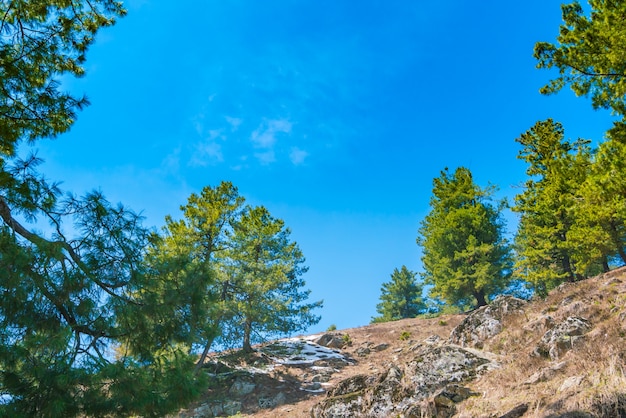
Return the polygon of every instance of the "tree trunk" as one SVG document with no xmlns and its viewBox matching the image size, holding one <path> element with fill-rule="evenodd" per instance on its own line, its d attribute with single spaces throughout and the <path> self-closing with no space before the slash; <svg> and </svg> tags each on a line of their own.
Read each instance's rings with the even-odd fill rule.
<svg viewBox="0 0 626 418">
<path fill-rule="evenodd" d="M 608 259 L 606 255 L 603 255 L 602 260 L 603 272 L 606 273 L 610 271 L 610 268 L 608 263 Z"/>
<path fill-rule="evenodd" d="M 619 238 L 619 234 L 617 228 L 617 227 L 614 221 L 610 222 L 611 235 L 612 239 L 620 257 L 625 264 L 626 262 L 626 252 L 625 252 L 620 239 Z"/>
<path fill-rule="evenodd" d="M 485 296 L 484 291 L 479 291 L 474 294 L 474 295 L 477 301 L 477 303 L 476 308 L 478 308 L 487 305 L 486 297 Z"/>
<path fill-rule="evenodd" d="M 571 259 L 569 255 L 565 254 L 562 259 L 562 267 L 565 273 L 567 273 L 569 282 L 573 282 L 577 281 L 576 276 L 572 267 L 571 263 Z"/>
<path fill-rule="evenodd" d="M 202 367 L 205 361 L 211 346 L 215 338 L 216 337 L 211 337 L 207 342 L 201 355 L 200 358 L 196 364 L 194 370 L 194 374 L 197 374 Z"/>
<path fill-rule="evenodd" d="M 244 325 L 244 329 L 243 346 L 242 348 L 244 352 L 248 352 L 249 353 L 253 351 L 252 347 L 251 346 L 250 340 L 252 325 L 252 321 L 248 318 L 246 318 L 246 321 Z"/>
</svg>

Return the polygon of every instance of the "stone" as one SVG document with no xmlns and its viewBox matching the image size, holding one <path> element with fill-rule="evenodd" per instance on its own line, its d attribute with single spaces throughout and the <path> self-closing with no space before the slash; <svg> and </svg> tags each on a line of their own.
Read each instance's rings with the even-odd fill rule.
<svg viewBox="0 0 626 418">
<path fill-rule="evenodd" d="M 377 345 L 373 347 L 372 346 L 372 350 L 377 352 L 385 350 L 389 348 L 389 344 L 383 343 Z"/>
<path fill-rule="evenodd" d="M 525 330 L 532 332 L 544 332 L 552 328 L 553 328 L 555 322 L 553 317 L 549 315 L 541 315 L 540 317 L 530 322 L 522 328 Z"/>
<path fill-rule="evenodd" d="M 414 360 L 409 362 L 406 373 L 413 385 L 415 391 L 418 397 L 426 397 L 433 393 L 438 389 L 450 383 L 456 383 L 464 381 L 471 380 L 494 364 L 489 360 L 468 351 L 460 347 L 452 346 L 443 346 L 432 348 L 428 347 Z"/>
<path fill-rule="evenodd" d="M 584 379 L 584 376 L 571 376 L 564 380 L 558 390 L 558 392 L 563 392 L 568 390 L 572 388 L 580 386 L 580 385 Z"/>
<path fill-rule="evenodd" d="M 520 418 L 527 412 L 529 408 L 528 404 L 525 403 L 523 404 L 518 405 L 503 415 L 502 415 L 498 418 Z"/>
<path fill-rule="evenodd" d="M 591 325 L 589 321 L 581 317 L 569 317 L 564 321 L 555 325 L 552 329 L 548 330 L 542 337 L 539 343 L 534 349 L 533 354 L 538 356 L 547 357 L 553 360 L 557 360 L 564 352 L 570 350 L 577 343 L 583 339 L 583 335 L 591 330 Z"/>
<path fill-rule="evenodd" d="M 359 347 L 355 352 L 358 356 L 363 357 L 364 357 L 370 354 L 371 352 L 371 350 L 367 347 Z"/>
<path fill-rule="evenodd" d="M 373 376 L 359 375 L 345 379 L 327 393 L 327 397 L 313 408 L 311 416 L 315 418 L 340 417 L 359 417 L 384 418 L 391 416 L 420 417 L 425 411 L 424 406 L 435 411 L 437 417 L 449 417 L 456 409 L 455 404 L 476 394 L 459 383 L 470 381 L 494 365 L 490 360 L 457 346 L 447 345 L 434 346 L 430 344 L 415 348 L 414 359 L 402 368 L 392 364 L 385 372 Z"/>
<path fill-rule="evenodd" d="M 471 347 L 482 348 L 484 341 L 498 334 L 502 331 L 502 320 L 507 314 L 523 312 L 523 308 L 526 304 L 526 301 L 510 296 L 499 296 L 489 305 L 479 308 L 471 313 L 458 325 L 452 331 L 449 340 L 451 343 L 460 345 L 463 347 Z"/>
<path fill-rule="evenodd" d="M 567 362 L 560 362 L 549 367 L 543 368 L 536 372 L 527 379 L 523 384 L 526 385 L 533 385 L 537 383 L 544 382 L 550 380 L 555 377 L 556 373 L 564 368 L 567 364 Z"/>
<path fill-rule="evenodd" d="M 256 387 L 256 385 L 251 378 L 247 377 L 238 377 L 232 385 L 229 390 L 229 394 L 233 396 L 240 397 L 244 396 L 253 392 Z"/>
<path fill-rule="evenodd" d="M 228 416 L 235 415 L 242 411 L 242 403 L 238 401 L 228 401 L 223 404 L 223 412 Z"/>
<path fill-rule="evenodd" d="M 334 348 L 338 349 L 343 348 L 346 344 L 345 339 L 344 341 L 343 335 L 330 333 L 328 333 L 323 335 L 314 342 L 321 346 L 330 348 Z"/>
</svg>

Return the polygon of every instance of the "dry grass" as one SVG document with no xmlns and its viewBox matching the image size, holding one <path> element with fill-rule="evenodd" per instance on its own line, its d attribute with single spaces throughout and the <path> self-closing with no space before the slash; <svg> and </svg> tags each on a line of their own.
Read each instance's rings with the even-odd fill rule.
<svg viewBox="0 0 626 418">
<path fill-rule="evenodd" d="M 563 285 L 551 292 L 547 298 L 534 300 L 526 306 L 523 313 L 510 314 L 503 321 L 503 332 L 484 342 L 483 350 L 495 354 L 501 366 L 466 385 L 483 396 L 472 397 L 457 406 L 458 417 L 498 417 L 522 404 L 527 404 L 529 408 L 524 417 L 554 417 L 569 412 L 571 417 L 583 412 L 599 417 L 626 417 L 626 268 L 611 273 L 581 282 Z M 450 331 L 466 317 L 462 314 L 426 319 L 411 319 L 365 326 L 336 332 L 349 335 L 352 345 L 342 350 L 356 360 L 355 364 L 346 367 L 334 374 L 328 383 L 332 387 L 342 380 L 355 375 L 382 372 L 392 364 L 401 365 L 411 360 L 411 347 L 434 334 L 445 340 L 450 336 Z M 558 323 L 572 316 L 583 317 L 591 323 L 592 329 L 582 340 L 555 360 L 533 355 L 535 348 L 552 323 Z M 263 418 L 286 417 L 309 417 L 311 407 L 322 399 L 323 394 L 313 396 L 269 410 L 262 410 L 246 416 Z M 358 356 L 358 349 L 386 343 L 389 348 L 379 351 L 372 350 L 367 356 Z M 283 371 L 292 379 L 300 379 L 306 370 L 291 369 Z"/>
<path fill-rule="evenodd" d="M 504 359 L 501 368 L 490 373 L 475 383 L 473 388 L 483 393 L 483 397 L 467 400 L 460 408 L 460 416 L 499 416 L 521 404 L 529 404 L 529 410 L 523 417 L 543 417 L 584 411 L 600 417 L 620 417 L 626 412 L 626 278 L 622 272 L 618 279 L 613 276 L 602 276 L 578 283 L 565 285 L 554 291 L 545 299 L 534 301 L 523 315 L 508 316 L 504 322 L 504 331 L 486 344 L 484 348 L 502 355 Z M 582 341 L 555 361 L 531 355 L 545 331 L 541 325 L 542 321 L 548 314 L 557 323 L 571 316 L 580 316 L 590 321 L 593 328 Z M 544 371 L 544 378 L 529 385 L 533 377 Z M 558 365 L 563 367 L 553 370 Z"/>
</svg>

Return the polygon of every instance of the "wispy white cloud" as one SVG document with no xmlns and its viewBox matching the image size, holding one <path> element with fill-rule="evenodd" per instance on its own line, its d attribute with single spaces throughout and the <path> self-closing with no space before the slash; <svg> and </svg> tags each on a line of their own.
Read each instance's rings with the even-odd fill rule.
<svg viewBox="0 0 626 418">
<path fill-rule="evenodd" d="M 276 161 L 275 151 L 271 149 L 263 152 L 255 153 L 254 156 L 256 157 L 260 163 L 264 165 L 268 165 Z"/>
<path fill-rule="evenodd" d="M 285 119 L 277 119 L 273 120 L 268 120 L 263 122 L 256 130 L 252 132 L 250 139 L 256 148 L 272 149 L 276 143 L 278 134 L 282 133 L 286 134 L 290 134 L 292 129 L 292 123 Z"/>
<path fill-rule="evenodd" d="M 299 165 L 303 163 L 305 159 L 309 156 L 308 152 L 297 147 L 292 147 L 290 154 L 290 158 L 291 162 L 295 165 Z"/>
<path fill-rule="evenodd" d="M 189 162 L 189 166 L 205 166 L 223 162 L 224 160 L 221 144 L 217 143 L 214 137 L 206 140 L 206 141 L 196 144 L 195 151 Z"/>
<path fill-rule="evenodd" d="M 243 122 L 244 121 L 240 118 L 225 116 L 225 118 L 226 122 L 230 125 L 231 129 L 232 132 L 237 131 L 239 127 Z"/>
<path fill-rule="evenodd" d="M 171 174 L 178 174 L 180 170 L 180 160 L 181 148 L 177 147 L 161 161 L 161 169 L 164 173 Z"/>
</svg>

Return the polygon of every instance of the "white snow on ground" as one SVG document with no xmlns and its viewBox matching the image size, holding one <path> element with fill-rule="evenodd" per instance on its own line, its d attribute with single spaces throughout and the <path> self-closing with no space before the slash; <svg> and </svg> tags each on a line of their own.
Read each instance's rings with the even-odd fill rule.
<svg viewBox="0 0 626 418">
<path fill-rule="evenodd" d="M 328 348 L 312 342 L 320 336 L 308 336 L 306 337 L 298 337 L 279 340 L 262 347 L 259 350 L 270 357 L 274 361 L 278 364 L 291 366 L 296 365 L 311 365 L 319 360 L 338 359 L 348 362 L 352 362 L 338 350 Z"/>
</svg>

